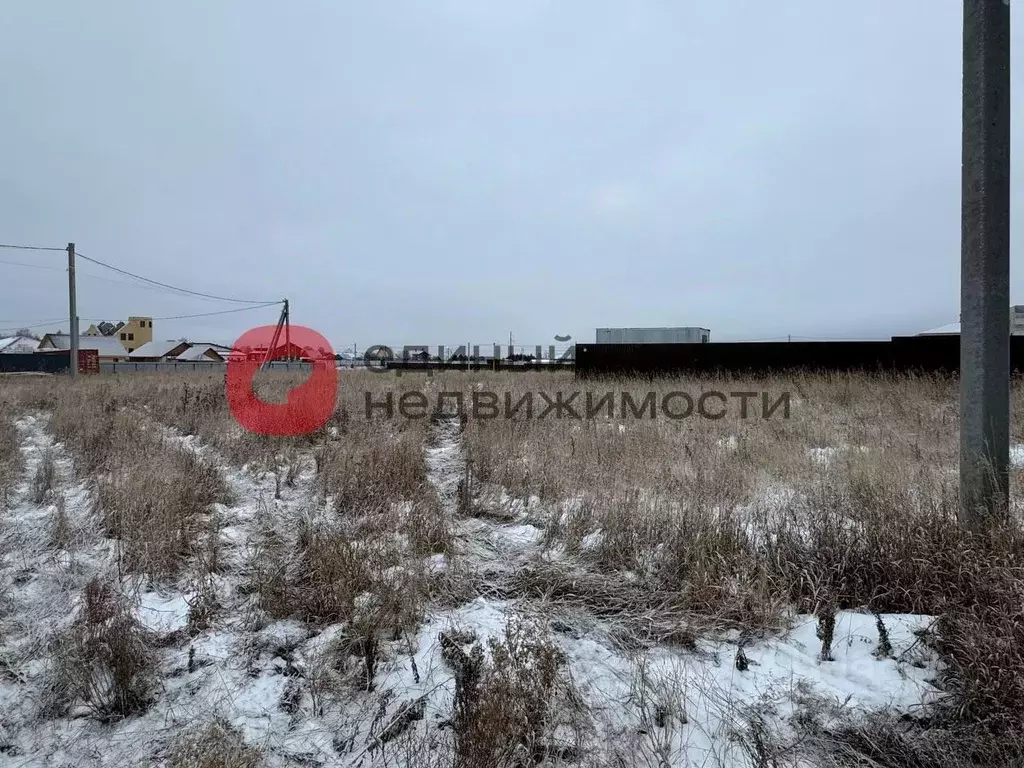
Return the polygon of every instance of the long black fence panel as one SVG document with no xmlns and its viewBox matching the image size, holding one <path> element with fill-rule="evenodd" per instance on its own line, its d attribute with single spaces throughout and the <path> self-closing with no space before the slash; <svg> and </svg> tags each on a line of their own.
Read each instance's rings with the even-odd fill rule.
<svg viewBox="0 0 1024 768">
<path fill-rule="evenodd" d="M 573 371 L 575 362 L 571 359 L 548 362 L 518 362 L 499 360 L 460 362 L 417 361 L 413 360 L 392 360 L 366 364 L 367 367 L 383 370 L 404 372 L 431 371 L 507 371 L 516 372 L 539 371 Z"/>
<path fill-rule="evenodd" d="M 70 369 L 70 352 L 62 352 L 34 353 L 0 353 L 0 372 L 9 373 L 67 373 Z"/>
<path fill-rule="evenodd" d="M 705 373 L 741 374 L 762 374 L 789 371 L 927 373 L 955 374 L 959 372 L 960 355 L 959 335 L 895 337 L 888 341 L 854 341 L 670 344 L 577 344 L 576 349 L 576 375 L 580 378 L 622 375 L 629 376 L 663 376 Z M 1024 372 L 1024 336 L 1012 336 L 1011 341 L 1011 366 L 1015 372 Z"/>
</svg>

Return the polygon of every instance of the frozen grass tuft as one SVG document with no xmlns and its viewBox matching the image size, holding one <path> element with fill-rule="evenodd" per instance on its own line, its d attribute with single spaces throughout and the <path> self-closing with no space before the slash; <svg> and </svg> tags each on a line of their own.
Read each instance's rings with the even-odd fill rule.
<svg viewBox="0 0 1024 768">
<path fill-rule="evenodd" d="M 167 763 L 168 768 L 260 768 L 265 762 L 261 751 L 246 744 L 241 734 L 224 721 L 217 721 L 205 726 L 188 730 L 179 738 L 170 751 Z"/>
<path fill-rule="evenodd" d="M 156 661 L 149 639 L 128 602 L 115 586 L 95 578 L 84 589 L 79 613 L 71 627 L 57 639 L 50 695 L 46 708 L 51 716 L 70 711 L 80 704 L 93 716 L 102 721 L 115 720 L 143 712 L 151 701 L 156 673 Z"/>
<path fill-rule="evenodd" d="M 13 420 L 13 406 L 0 398 L 0 509 L 5 508 L 10 499 L 11 494 L 21 472 L 23 461 L 20 449 L 20 436 Z"/>
</svg>

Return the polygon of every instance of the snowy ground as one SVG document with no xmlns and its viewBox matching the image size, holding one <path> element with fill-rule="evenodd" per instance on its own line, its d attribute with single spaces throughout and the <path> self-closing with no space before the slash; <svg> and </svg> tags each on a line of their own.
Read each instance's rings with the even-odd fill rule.
<svg viewBox="0 0 1024 768">
<path fill-rule="evenodd" d="M 233 502 L 215 509 L 226 565 L 211 584 L 222 607 L 214 626 L 192 638 L 183 633 L 196 596 L 195 584 L 151 585 L 120 579 L 144 626 L 159 639 L 161 681 L 146 714 L 104 725 L 80 711 L 56 720 L 39 717 L 51 658 L 47 640 L 74 619 L 83 585 L 95 574 L 118 579 L 116 547 L 98 531 L 92 518 L 90 487 L 76 479 L 71 457 L 49 436 L 44 415 L 34 414 L 17 421 L 25 462 L 24 478 L 0 527 L 2 606 L 0 622 L 0 764 L 15 766 L 115 766 L 160 764 L 174 738 L 185 729 L 222 718 L 240 731 L 248 743 L 262 749 L 270 766 L 324 766 L 419 765 L 409 744 L 427 742 L 449 719 L 456 680 L 442 653 L 440 634 L 459 628 L 482 640 L 501 636 L 509 619 L 526 614 L 548 626 L 565 660 L 564 675 L 578 693 L 577 711 L 554 736 L 576 747 L 579 764 L 667 765 L 744 766 L 752 764 L 736 740 L 756 721 L 785 736 L 800 717 L 833 724 L 885 709 L 913 713 L 935 698 L 936 658 L 917 634 L 931 626 L 930 617 L 841 613 L 836 618 L 831 660 L 822 661 L 817 619 L 796 615 L 785 635 L 761 640 L 732 636 L 698 642 L 697 648 L 624 648 L 614 627 L 585 611 L 516 598 L 507 587 L 518 570 L 536 558 L 561 558 L 562 553 L 543 550 L 543 536 L 523 502 L 492 492 L 460 497 L 465 468 L 458 419 L 436 421 L 425 455 L 430 480 L 456 528 L 457 560 L 469 571 L 478 596 L 456 607 L 432 606 L 416 636 L 388 643 L 371 690 L 338 696 L 315 687 L 323 656 L 343 627 L 311 628 L 292 620 L 267 624 L 252 621 L 252 598 L 239 590 L 255 539 L 269 518 L 285 530 L 316 510 L 310 457 L 291 488 L 269 473 L 231 467 L 194 437 L 173 437 L 222 470 Z M 32 479 L 48 450 L 59 468 L 55 493 L 41 505 L 32 501 Z M 49 535 L 60 504 L 74 532 L 74 547 L 54 549 Z M 414 704 L 423 708 L 402 739 L 382 745 L 381 736 Z M 828 461 L 835 451 L 820 449 L 811 460 Z M 882 623 L 890 647 L 885 648 L 877 623 Z"/>
</svg>

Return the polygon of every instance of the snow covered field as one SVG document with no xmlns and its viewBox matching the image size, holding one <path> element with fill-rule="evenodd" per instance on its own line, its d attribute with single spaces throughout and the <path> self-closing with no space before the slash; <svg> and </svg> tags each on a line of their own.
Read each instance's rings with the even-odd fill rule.
<svg viewBox="0 0 1024 768">
<path fill-rule="evenodd" d="M 992 544 L 964 539 L 955 525 L 955 410 L 948 381 L 772 381 L 793 390 L 790 419 L 729 418 L 688 422 L 472 420 L 452 410 L 422 419 L 366 419 L 363 392 L 574 388 L 561 374 L 452 374 L 449 379 L 346 373 L 337 415 L 319 434 L 276 440 L 243 433 L 230 420 L 217 380 L 203 376 L 148 376 L 3 384 L 0 491 L 0 765 L 37 766 L 774 766 L 986 764 L 989 727 L 1011 745 L 1021 682 L 1022 555 L 1015 525 Z"/>
</svg>

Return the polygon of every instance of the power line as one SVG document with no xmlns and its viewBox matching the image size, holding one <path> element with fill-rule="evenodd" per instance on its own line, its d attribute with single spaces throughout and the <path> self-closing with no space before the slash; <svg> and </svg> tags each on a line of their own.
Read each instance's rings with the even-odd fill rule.
<svg viewBox="0 0 1024 768">
<path fill-rule="evenodd" d="M 165 285 L 125 272 L 137 280 L 141 280 L 153 285 L 137 286 L 152 291 L 169 290 L 196 296 L 212 301 L 225 301 L 245 303 L 254 303 L 240 299 L 232 299 L 210 296 L 196 292 Z M 22 261 L 11 261 L 7 259 L 0 259 L 0 264 L 6 264 L 10 266 L 23 266 L 32 269 L 42 269 L 55 272 L 64 272 L 68 271 L 67 267 L 51 266 L 44 264 L 32 264 Z M 124 281 L 114 280 L 79 270 L 79 276 L 104 283 L 110 283 L 117 286 L 130 286 L 134 284 Z M 38 248 L 34 246 L 0 246 L 0 248 L 18 248 L 28 250 L 51 251 L 61 251 L 66 250 L 61 248 Z M 78 253 L 78 256 L 95 263 L 102 263 Z M 113 266 L 102 264 L 109 268 L 124 271 Z"/>
<path fill-rule="evenodd" d="M 153 317 L 152 320 L 169 320 L 195 318 L 257 310 L 281 304 L 283 302 L 270 302 L 265 304 L 249 307 L 244 307 L 205 313 L 200 313 L 172 316 Z M 15 320 L 0 320 L 0 327 L 9 328 L 26 328 L 30 329 L 64 321 L 68 319 L 66 316 L 46 320 L 42 320 L 32 323 L 27 323 Z M 79 319 L 89 322 L 105 322 L 104 318 L 96 318 L 82 317 Z"/>
<path fill-rule="evenodd" d="M 202 301 L 210 301 L 223 303 L 223 301 L 218 299 L 209 299 L 201 297 L 185 296 L 158 286 L 143 284 L 129 280 L 122 280 L 100 276 L 78 269 L 75 274 L 80 278 L 84 278 L 116 285 L 158 292 L 169 293 L 180 298 L 187 298 L 196 299 Z"/>
<path fill-rule="evenodd" d="M 204 298 L 236 303 L 268 305 L 281 302 L 273 302 L 238 299 L 213 295 L 182 288 L 141 276 L 106 263 L 99 260 L 84 256 L 81 252 L 76 252 L 76 256 L 95 264 L 146 283 L 179 292 Z"/>
<path fill-rule="evenodd" d="M 62 247 L 51 247 L 31 246 L 7 244 L 0 244 L 0 248 L 43 251 L 59 251 L 66 252 L 68 248 Z"/>
<path fill-rule="evenodd" d="M 51 271 L 58 271 L 62 272 L 67 270 L 65 268 L 43 265 L 12 261 L 0 259 L 0 263 L 8 265 L 32 268 Z"/>
<path fill-rule="evenodd" d="M 22 327 L 30 328 L 45 325 L 54 322 L 60 322 L 69 319 L 66 317 L 42 320 L 32 323 L 26 323 L 15 320 L 0 320 L 0 324 L 8 327 L 18 325 Z"/>
<path fill-rule="evenodd" d="M 49 320 L 45 320 L 34 323 L 25 323 L 1 321 L 2 327 L 6 330 L 16 331 L 22 329 L 31 329 L 42 328 L 57 323 L 69 320 L 66 317 Z"/>
<path fill-rule="evenodd" d="M 155 317 L 152 319 L 185 319 L 189 317 L 209 317 L 215 314 L 229 314 L 232 312 L 247 312 L 256 309 L 264 309 L 269 306 L 275 306 L 282 303 L 281 301 L 268 301 L 267 303 L 256 306 L 244 306 L 237 309 L 222 309 L 218 312 L 201 312 L 198 314 L 174 314 L 164 317 Z"/>
<path fill-rule="evenodd" d="M 79 270 L 76 270 L 78 278 L 85 278 L 116 285 L 127 286 L 131 286 L 153 291 L 166 291 L 162 287 L 144 284 L 142 285 L 125 280 L 120 280 L 108 278 Z M 30 268 L 49 271 L 66 272 L 66 268 L 20 262 L 12 261 L 4 259 L 0 259 L 0 264 Z M 202 298 L 202 300 L 209 301 L 224 301 L 220 299 L 210 299 Z"/>
</svg>

